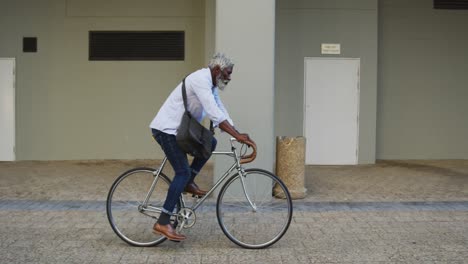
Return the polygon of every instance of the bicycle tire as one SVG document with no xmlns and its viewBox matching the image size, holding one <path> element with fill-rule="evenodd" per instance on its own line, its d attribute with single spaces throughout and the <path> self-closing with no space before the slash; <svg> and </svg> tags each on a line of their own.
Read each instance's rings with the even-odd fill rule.
<svg viewBox="0 0 468 264">
<path fill-rule="evenodd" d="M 157 220 L 159 213 L 149 212 L 142 213 L 139 209 L 139 205 L 144 201 L 153 181 L 156 171 L 154 168 L 139 167 L 126 171 L 116 179 L 110 189 L 107 197 L 106 208 L 107 216 L 110 224 L 114 232 L 125 242 L 133 246 L 145 247 L 158 245 L 167 239 L 163 236 L 153 234 L 152 229 L 153 225 Z M 171 181 L 166 175 L 160 173 L 156 186 L 150 197 L 148 204 L 155 207 L 162 207 L 166 197 Z M 180 200 L 176 205 L 176 210 L 180 211 Z M 177 225 L 176 219 L 172 219 L 173 225 Z"/>
<path fill-rule="evenodd" d="M 249 197 L 256 206 L 257 212 L 253 210 L 243 193 L 240 177 L 244 177 L 238 173 L 232 176 L 223 186 L 218 196 L 216 208 L 218 222 L 224 234 L 234 243 L 242 247 L 250 249 L 259 249 L 268 247 L 279 241 L 286 232 L 291 222 L 293 211 L 292 199 L 287 188 L 281 180 L 275 175 L 265 170 L 259 169 L 246 169 L 244 178 Z M 271 180 L 271 189 L 268 185 Z M 272 191 L 275 186 L 275 192 Z"/>
</svg>

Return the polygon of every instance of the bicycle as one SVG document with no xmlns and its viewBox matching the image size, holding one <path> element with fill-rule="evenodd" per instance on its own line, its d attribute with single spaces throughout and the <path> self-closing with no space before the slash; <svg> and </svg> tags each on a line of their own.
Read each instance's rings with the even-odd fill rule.
<svg viewBox="0 0 468 264">
<path fill-rule="evenodd" d="M 206 195 L 197 197 L 197 201 L 189 208 L 182 194 L 171 217 L 171 222 L 179 232 L 186 228 L 192 228 L 196 221 L 196 211 L 219 186 L 224 182 L 216 201 L 216 213 L 218 222 L 224 234 L 233 242 L 242 247 L 252 249 L 259 249 L 268 247 L 279 241 L 286 232 L 291 222 L 293 210 L 291 197 L 287 188 L 281 180 L 272 173 L 261 169 L 243 169 L 242 164 L 250 162 L 255 159 L 256 153 L 255 147 L 250 155 L 245 155 L 247 151 L 246 145 L 238 142 L 241 146 L 239 153 L 235 145 L 236 140 L 231 138 L 231 151 L 225 152 L 214 151 L 213 155 L 226 155 L 233 158 L 234 162 L 228 170 L 216 182 Z M 153 233 L 151 227 L 157 220 L 162 208 L 171 180 L 162 172 L 167 160 L 166 156 L 158 169 L 143 167 L 135 168 L 125 172 L 116 179 L 108 193 L 106 210 L 109 222 L 115 233 L 123 240 L 133 246 L 154 246 L 164 242 L 167 238 L 163 236 L 158 236 Z"/>
</svg>

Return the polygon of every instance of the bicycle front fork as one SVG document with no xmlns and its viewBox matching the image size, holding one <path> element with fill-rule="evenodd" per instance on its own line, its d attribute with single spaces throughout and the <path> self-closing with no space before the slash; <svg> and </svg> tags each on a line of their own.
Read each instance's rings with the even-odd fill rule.
<svg viewBox="0 0 468 264">
<path fill-rule="evenodd" d="M 248 194 L 247 190 L 247 186 L 246 186 L 244 178 L 246 177 L 245 171 L 242 169 L 238 171 L 240 172 L 239 173 L 241 181 L 242 188 L 245 196 L 251 207 L 254 213 L 255 212 L 257 211 L 257 206 L 251 200 Z"/>
</svg>

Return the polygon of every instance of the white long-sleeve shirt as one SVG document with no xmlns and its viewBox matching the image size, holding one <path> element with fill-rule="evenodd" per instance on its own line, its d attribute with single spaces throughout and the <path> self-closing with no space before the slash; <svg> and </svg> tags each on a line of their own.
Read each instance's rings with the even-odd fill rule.
<svg viewBox="0 0 468 264">
<path fill-rule="evenodd" d="M 215 127 L 226 120 L 234 127 L 234 124 L 222 102 L 219 96 L 217 87 L 213 86 L 212 82 L 211 71 L 207 68 L 203 68 L 193 73 L 186 77 L 185 82 L 187 97 L 187 107 L 192 116 L 201 122 L 206 115 L 212 121 Z M 161 131 L 168 134 L 176 135 L 184 112 L 185 111 L 182 94 L 182 81 L 173 91 L 166 100 L 155 117 L 151 122 L 150 127 Z"/>
</svg>

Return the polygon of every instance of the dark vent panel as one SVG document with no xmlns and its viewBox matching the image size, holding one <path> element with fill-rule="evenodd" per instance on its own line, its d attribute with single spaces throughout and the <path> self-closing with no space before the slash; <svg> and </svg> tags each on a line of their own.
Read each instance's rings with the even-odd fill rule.
<svg viewBox="0 0 468 264">
<path fill-rule="evenodd" d="M 434 0 L 434 8 L 437 9 L 447 9 L 464 10 L 468 10 L 468 0 Z"/>
<path fill-rule="evenodd" d="M 37 52 L 37 38 L 35 37 L 24 37 L 23 40 L 23 52 Z"/>
<path fill-rule="evenodd" d="M 185 36 L 184 31 L 89 31 L 89 60 L 153 60 L 163 61 L 184 60 L 185 40 Z"/>
</svg>

